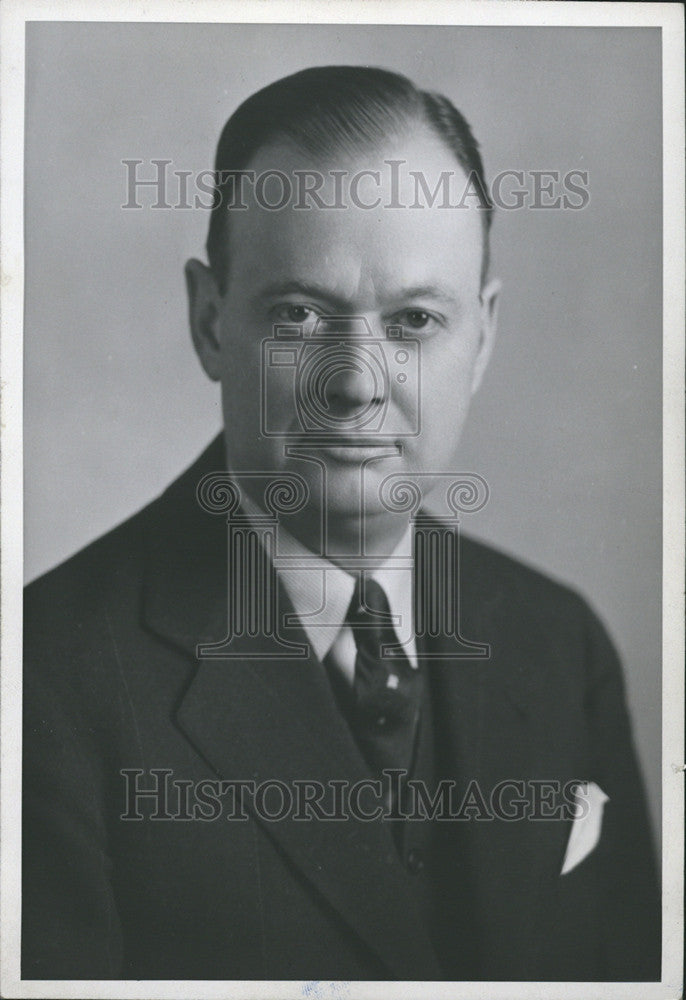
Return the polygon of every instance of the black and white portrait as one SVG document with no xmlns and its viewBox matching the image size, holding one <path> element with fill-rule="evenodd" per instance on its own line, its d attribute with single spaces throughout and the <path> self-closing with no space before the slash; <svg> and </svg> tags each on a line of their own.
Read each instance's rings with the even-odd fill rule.
<svg viewBox="0 0 686 1000">
<path fill-rule="evenodd" d="M 126 982 L 179 983 L 239 984 L 253 996 L 260 981 L 282 981 L 285 996 L 365 996 L 362 984 L 426 985 L 509 984 L 514 997 L 533 984 L 563 984 L 582 997 L 584 984 L 642 984 L 644 997 L 676 997 L 672 910 L 663 910 L 664 888 L 676 870 L 667 830 L 681 776 L 663 716 L 663 698 L 677 708 L 680 685 L 666 675 L 663 494 L 665 345 L 663 104 L 665 35 L 683 40 L 679 19 L 638 4 L 635 24 L 553 24 L 361 23 L 351 3 L 349 20 L 211 22 L 28 19 L 25 26 L 23 389 L 23 621 L 16 668 L 21 684 L 21 907 L 10 920 L 21 942 L 15 974 L 35 990 L 7 996 L 64 996 L 69 981 L 98 981 L 98 996 L 125 996 Z"/>
</svg>

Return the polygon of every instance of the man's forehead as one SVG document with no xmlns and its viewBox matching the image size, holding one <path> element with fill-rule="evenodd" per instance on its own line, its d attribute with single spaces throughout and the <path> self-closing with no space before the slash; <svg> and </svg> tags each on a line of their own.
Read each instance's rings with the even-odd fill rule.
<svg viewBox="0 0 686 1000">
<path fill-rule="evenodd" d="M 343 286 L 355 285 L 356 276 L 388 291 L 405 286 L 438 286 L 445 282 L 446 275 L 475 274 L 480 271 L 483 231 L 477 197 L 467 198 L 461 208 L 454 207 L 455 199 L 465 192 L 469 180 L 453 153 L 425 127 L 419 127 L 417 135 L 402 136 L 362 153 L 341 152 L 341 156 L 315 157 L 285 141 L 263 148 L 248 167 L 253 173 L 245 187 L 246 210 L 229 210 L 229 245 L 232 271 L 237 267 L 255 285 L 258 272 L 268 271 L 272 282 L 306 279 L 311 283 L 331 281 L 333 271 Z M 288 195 L 287 203 L 277 208 L 269 208 Z M 316 185 L 316 196 L 307 192 Z"/>
<path fill-rule="evenodd" d="M 443 236 L 426 224 L 424 236 L 419 235 L 417 224 L 404 228 L 396 214 L 390 226 L 369 227 L 360 234 L 354 225 L 327 220 L 323 223 L 315 217 L 295 218 L 290 226 L 283 218 L 264 227 L 261 232 L 252 230 L 249 244 L 241 239 L 242 226 L 231 237 L 232 256 L 231 271 L 251 293 L 277 297 L 282 294 L 317 296 L 318 290 L 338 296 L 342 303 L 363 298 L 379 302 L 407 298 L 411 291 L 433 299 L 454 297 L 457 286 L 479 284 L 481 261 L 481 234 L 478 228 L 466 239 Z M 454 230 L 455 222 L 445 221 L 444 227 Z"/>
</svg>

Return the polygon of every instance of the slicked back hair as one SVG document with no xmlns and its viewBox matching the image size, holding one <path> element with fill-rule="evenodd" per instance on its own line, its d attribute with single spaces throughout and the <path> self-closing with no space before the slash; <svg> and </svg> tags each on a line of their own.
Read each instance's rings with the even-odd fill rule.
<svg viewBox="0 0 686 1000">
<path fill-rule="evenodd" d="M 407 132 L 408 126 L 420 122 L 429 126 L 453 154 L 467 176 L 472 179 L 482 212 L 483 247 L 481 277 L 485 281 L 489 263 L 489 237 L 493 207 L 487 192 L 481 155 L 469 124 L 447 97 L 437 93 L 420 90 L 405 76 L 378 68 L 358 66 L 326 66 L 306 69 L 272 83 L 246 99 L 225 124 L 219 140 L 216 154 L 214 199 L 206 245 L 209 264 L 222 291 L 228 272 L 227 196 L 231 200 L 236 172 L 246 170 L 257 153 L 269 144 L 285 140 L 316 157 L 328 156 L 342 149 L 366 151 L 383 145 Z"/>
</svg>

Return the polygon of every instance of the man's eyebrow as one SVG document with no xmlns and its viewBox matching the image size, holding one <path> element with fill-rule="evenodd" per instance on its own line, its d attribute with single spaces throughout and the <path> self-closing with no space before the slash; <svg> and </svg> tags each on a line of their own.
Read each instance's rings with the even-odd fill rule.
<svg viewBox="0 0 686 1000">
<path fill-rule="evenodd" d="M 338 312 L 342 314 L 350 311 L 352 304 L 330 289 L 314 282 L 292 279 L 287 281 L 271 283 L 265 286 L 253 297 L 253 303 L 257 304 L 265 299 L 273 299 L 288 295 L 295 294 L 325 302 Z M 458 298 L 447 289 L 437 285 L 425 284 L 396 289 L 387 297 L 389 302 L 398 303 L 420 298 L 428 298 L 449 304 L 458 303 Z"/>
<path fill-rule="evenodd" d="M 417 285 L 399 289 L 390 297 L 394 301 L 405 301 L 422 298 L 430 298 L 435 300 L 453 304 L 457 302 L 458 298 L 448 290 L 439 286 L 438 285 Z"/>
<path fill-rule="evenodd" d="M 312 282 L 296 280 L 288 280 L 288 281 L 272 283 L 262 288 L 253 298 L 253 303 L 258 303 L 266 298 L 272 299 L 287 295 L 296 294 L 302 295 L 309 299 L 315 299 L 326 302 L 340 312 L 344 312 L 350 308 L 350 304 L 330 289 Z"/>
</svg>

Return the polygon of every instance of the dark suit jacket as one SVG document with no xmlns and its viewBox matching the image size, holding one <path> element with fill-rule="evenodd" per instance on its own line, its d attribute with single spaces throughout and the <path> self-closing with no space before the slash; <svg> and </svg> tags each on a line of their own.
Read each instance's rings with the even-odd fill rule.
<svg viewBox="0 0 686 1000">
<path fill-rule="evenodd" d="M 475 778 L 484 794 L 502 779 L 594 780 L 608 795 L 599 845 L 575 870 L 560 876 L 571 821 L 470 822 L 444 825 L 432 887 L 437 931 L 418 904 L 413 873 L 402 862 L 383 822 L 264 821 L 251 812 L 245 821 L 120 820 L 126 807 L 121 769 L 141 769 L 148 784 L 151 768 L 168 769 L 178 779 L 320 780 L 365 778 L 367 769 L 319 662 L 196 660 L 196 644 L 226 637 L 226 524 L 199 509 L 194 488 L 204 472 L 223 468 L 223 449 L 218 441 L 152 505 L 27 588 L 25 607 L 24 858 L 22 969 L 24 978 L 286 979 L 659 979 L 659 905 L 643 793 L 630 735 L 620 665 L 603 629 L 580 597 L 508 557 L 463 538 L 460 574 L 462 635 L 491 644 L 491 659 L 430 663 L 438 771 L 461 786 Z"/>
</svg>

